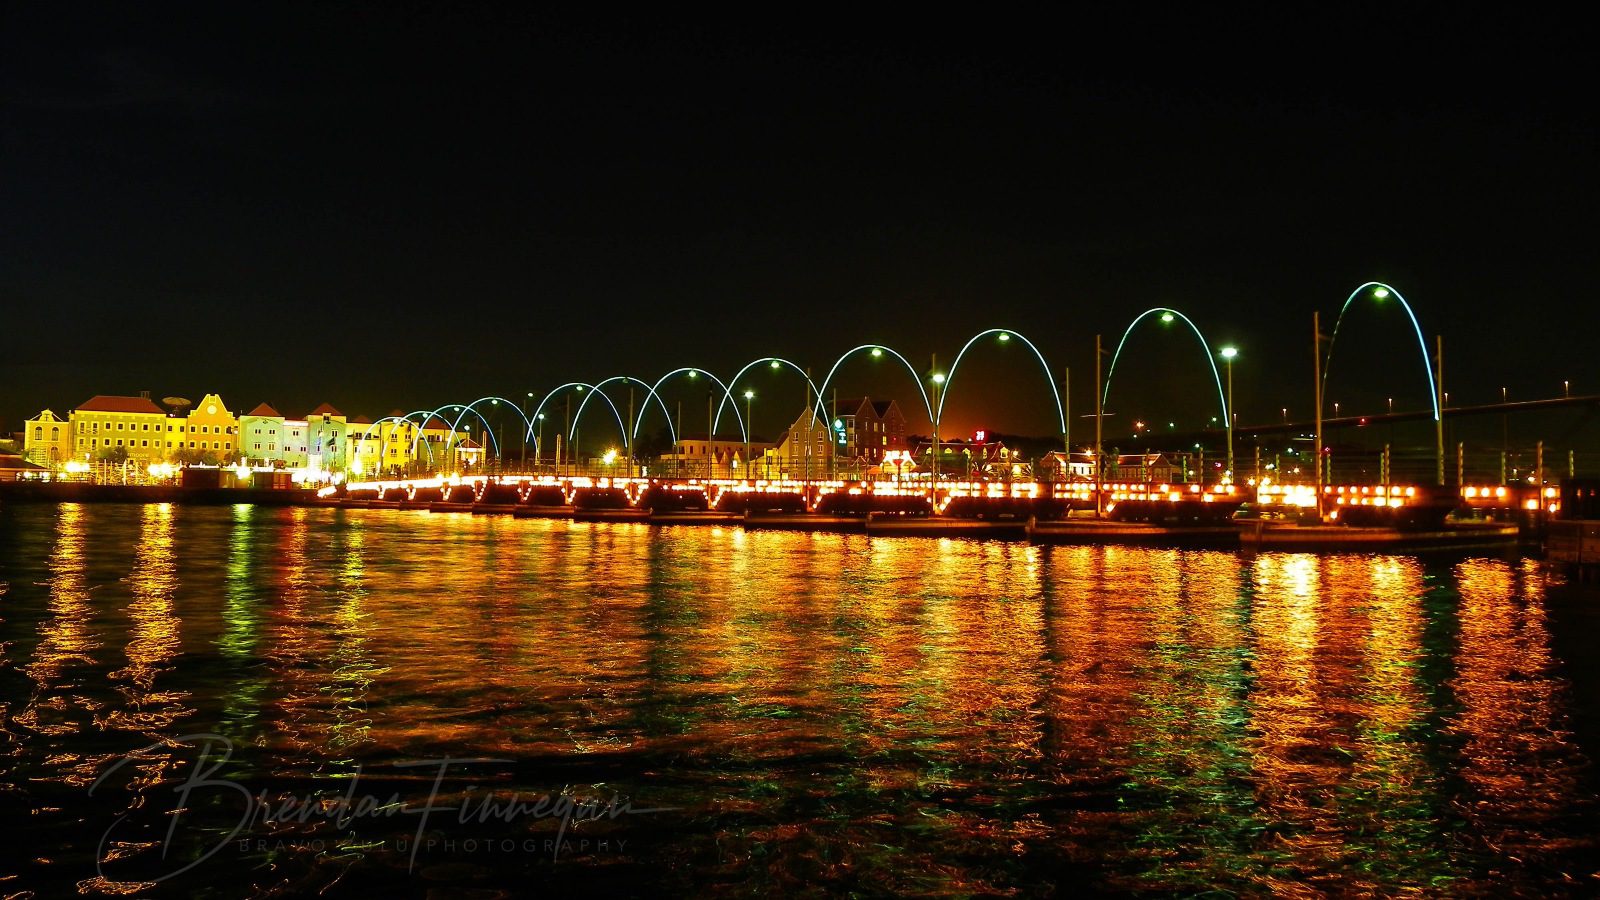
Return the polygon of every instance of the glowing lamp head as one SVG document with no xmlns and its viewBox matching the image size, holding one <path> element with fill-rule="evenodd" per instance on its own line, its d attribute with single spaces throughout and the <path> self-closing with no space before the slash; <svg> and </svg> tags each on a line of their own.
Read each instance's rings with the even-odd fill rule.
<svg viewBox="0 0 1600 900">
<path fill-rule="evenodd" d="M 1237 348 L 1232 346 L 1222 347 L 1219 354 L 1225 359 L 1230 360 L 1234 359 L 1238 354 Z"/>
<path fill-rule="evenodd" d="M 781 364 L 779 360 L 774 359 L 770 363 L 770 368 L 775 369 L 775 370 L 780 368 Z"/>
<path fill-rule="evenodd" d="M 1164 312 L 1161 316 L 1161 322 L 1169 324 L 1174 321 L 1174 315 L 1170 312 Z"/>
<path fill-rule="evenodd" d="M 1381 300 L 1385 299 L 1390 295 L 1390 291 L 1387 288 L 1379 287 L 1374 290 L 1373 295 L 1376 299 Z"/>
<path fill-rule="evenodd" d="M 946 380 L 946 376 L 942 373 L 934 373 L 931 380 L 936 384 L 943 384 Z"/>
<path fill-rule="evenodd" d="M 537 413 L 537 419 L 542 421 L 547 417 L 544 413 Z"/>
<path fill-rule="evenodd" d="M 870 354 L 874 357 L 881 357 L 883 353 L 882 347 L 873 347 Z"/>
<path fill-rule="evenodd" d="M 690 369 L 687 373 L 687 378 L 693 379 L 697 377 L 698 373 L 696 370 Z"/>
<path fill-rule="evenodd" d="M 582 392 L 585 390 L 585 386 L 579 385 L 574 389 L 578 392 Z"/>
<path fill-rule="evenodd" d="M 1003 342 L 1008 342 L 1011 337 L 1009 333 L 1005 332 L 1001 332 L 998 336 L 998 341 Z"/>
<path fill-rule="evenodd" d="M 746 400 L 751 400 L 754 396 L 753 390 L 746 390 L 743 395 Z"/>
</svg>

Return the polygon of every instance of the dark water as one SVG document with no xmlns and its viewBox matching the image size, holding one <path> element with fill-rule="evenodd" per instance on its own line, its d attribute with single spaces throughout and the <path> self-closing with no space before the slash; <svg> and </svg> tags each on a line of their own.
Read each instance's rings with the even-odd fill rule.
<svg viewBox="0 0 1600 900">
<path fill-rule="evenodd" d="M 19 505 L 0 510 L 0 894 L 186 896 L 508 896 L 553 889 L 646 894 L 907 893 L 927 895 L 1133 893 L 1579 895 L 1596 892 L 1593 599 L 1529 561 L 1133 550 L 533 521 L 423 513 L 222 507 Z M 547 807 L 461 822 L 514 794 Z"/>
</svg>

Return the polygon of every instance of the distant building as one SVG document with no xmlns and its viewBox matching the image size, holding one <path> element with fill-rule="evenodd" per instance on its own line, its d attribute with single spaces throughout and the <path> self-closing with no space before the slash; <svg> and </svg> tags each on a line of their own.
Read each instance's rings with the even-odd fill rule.
<svg viewBox="0 0 1600 900">
<path fill-rule="evenodd" d="M 349 461 L 349 423 L 344 415 L 330 404 L 324 402 L 306 415 L 305 451 L 307 465 L 312 468 L 332 472 L 345 472 Z"/>
<path fill-rule="evenodd" d="M 752 448 L 752 469 L 756 478 L 777 479 L 825 478 L 829 476 L 836 453 L 834 445 L 837 439 L 834 429 L 813 409 L 805 408 L 785 430 L 776 444 L 764 443 Z M 743 446 L 740 442 L 739 451 L 742 456 Z"/>
<path fill-rule="evenodd" d="M 217 394 L 209 393 L 182 419 L 173 416 L 169 425 L 178 425 L 176 445 L 171 455 L 180 460 L 214 462 L 222 465 L 234 461 L 239 449 L 239 422 Z"/>
<path fill-rule="evenodd" d="M 52 410 L 44 409 L 37 416 L 26 420 L 23 435 L 23 458 L 30 463 L 48 468 L 56 468 L 73 458 L 73 448 L 71 420 L 58 417 Z"/>
<path fill-rule="evenodd" d="M 831 402 L 834 451 L 838 457 L 869 466 L 880 464 L 888 451 L 905 449 L 905 419 L 894 400 L 873 400 L 868 396 L 841 402 Z"/>
<path fill-rule="evenodd" d="M 348 419 L 347 446 L 347 471 L 353 475 L 369 476 L 380 471 L 385 448 L 382 439 L 383 426 L 374 424 L 369 417 L 358 415 Z"/>
<path fill-rule="evenodd" d="M 742 439 L 721 437 L 709 440 L 705 434 L 683 433 L 673 453 L 662 454 L 650 468 L 651 473 L 671 477 L 760 478 L 779 478 L 781 473 L 767 458 L 774 447 L 769 441 L 752 440 L 749 445 L 751 455 L 756 462 L 753 475 L 745 464 L 746 443 Z"/>
<path fill-rule="evenodd" d="M 284 447 L 285 417 L 264 401 L 240 418 L 240 457 L 254 465 L 281 466 L 284 462 Z"/>
<path fill-rule="evenodd" d="M 167 458 L 174 439 L 176 425 L 170 425 L 168 414 L 146 396 L 135 397 L 98 395 L 77 406 L 69 416 L 74 457 L 85 460 L 108 459 L 119 456 L 145 463 L 161 461 Z"/>
<path fill-rule="evenodd" d="M 349 461 L 350 428 L 345 416 L 329 404 L 323 403 L 304 418 L 287 417 L 265 402 L 240 417 L 240 457 L 257 463 L 294 469 L 308 468 L 321 471 L 345 472 Z"/>
<path fill-rule="evenodd" d="M 1136 454 L 1108 454 L 1105 480 L 1135 483 L 1182 483 L 1188 480 L 1188 473 L 1183 463 L 1160 453 L 1140 453 Z"/>
<path fill-rule="evenodd" d="M 1070 455 L 1063 451 L 1050 451 L 1040 459 L 1036 468 L 1040 477 L 1050 480 L 1059 481 L 1092 482 L 1094 475 L 1094 464 L 1092 454 L 1079 453 Z"/>
</svg>

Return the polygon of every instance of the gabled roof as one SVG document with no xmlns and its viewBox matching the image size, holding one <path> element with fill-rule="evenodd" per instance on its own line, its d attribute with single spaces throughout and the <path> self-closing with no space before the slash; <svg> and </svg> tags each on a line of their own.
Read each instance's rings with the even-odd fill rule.
<svg viewBox="0 0 1600 900">
<path fill-rule="evenodd" d="M 897 409 L 896 401 L 892 400 L 887 400 L 871 401 L 876 415 L 880 418 L 886 416 L 891 409 Z"/>
<path fill-rule="evenodd" d="M 424 430 L 442 430 L 446 431 L 450 430 L 450 425 L 438 416 L 430 416 L 428 420 L 420 427 Z"/>
<path fill-rule="evenodd" d="M 870 411 L 872 409 L 870 399 L 865 397 L 849 398 L 841 400 L 836 403 L 829 401 L 824 405 L 824 410 L 836 410 L 838 416 L 843 417 L 857 416 L 861 414 L 864 408 Z"/>
<path fill-rule="evenodd" d="M 343 416 L 340 412 L 329 403 L 324 402 L 311 411 L 309 415 L 329 417 L 332 416 Z"/>
<path fill-rule="evenodd" d="M 262 402 L 245 415 L 251 417 L 268 417 L 281 418 L 282 414 L 265 402 Z"/>
<path fill-rule="evenodd" d="M 109 395 L 96 395 L 78 406 L 76 411 L 120 413 L 133 413 L 165 415 L 165 411 L 146 397 L 129 397 Z"/>
<path fill-rule="evenodd" d="M 349 420 L 349 424 L 354 425 L 370 425 L 374 423 L 366 416 L 359 414 Z"/>
</svg>

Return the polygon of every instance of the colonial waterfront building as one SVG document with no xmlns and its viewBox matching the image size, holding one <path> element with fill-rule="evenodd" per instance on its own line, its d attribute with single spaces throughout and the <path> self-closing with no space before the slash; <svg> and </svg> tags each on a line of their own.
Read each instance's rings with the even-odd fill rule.
<svg viewBox="0 0 1600 900">
<path fill-rule="evenodd" d="M 303 418 L 288 417 L 266 403 L 262 403 L 240 418 L 240 457 L 257 464 L 295 469 L 309 468 L 321 471 L 343 472 L 349 460 L 350 424 L 344 415 L 330 404 L 323 403 Z"/>
<path fill-rule="evenodd" d="M 79 405 L 69 416 L 73 445 L 73 457 L 84 460 L 123 457 L 145 463 L 163 461 L 168 456 L 171 439 L 168 414 L 146 396 L 135 397 L 98 395 Z"/>
<path fill-rule="evenodd" d="M 29 462 L 49 468 L 58 466 L 73 458 L 73 450 L 70 420 L 60 418 L 52 410 L 44 409 L 36 416 L 25 421 L 23 457 Z"/>
<path fill-rule="evenodd" d="M 249 412 L 240 417 L 240 458 L 255 465 L 277 466 L 282 464 L 284 457 L 283 448 L 285 417 L 270 405 L 264 402 L 259 404 Z"/>
<path fill-rule="evenodd" d="M 190 408 L 187 401 L 174 401 L 175 410 L 169 412 L 143 392 L 140 396 L 97 395 L 84 402 L 64 418 L 47 409 L 26 421 L 22 449 L 29 462 L 56 469 L 71 461 L 90 462 L 126 460 L 137 465 L 161 463 L 241 464 L 322 472 L 361 474 L 457 471 L 482 465 L 486 452 L 468 429 L 453 430 L 443 418 L 431 417 L 426 423 L 403 419 L 398 412 L 375 425 L 364 416 L 350 418 L 327 402 L 300 418 L 288 417 L 266 402 L 237 417 L 217 393 L 209 393 Z"/>
<path fill-rule="evenodd" d="M 325 401 L 308 414 L 305 421 L 305 442 L 306 465 L 313 469 L 335 472 L 345 471 L 349 458 L 348 454 L 349 424 L 344 414 Z"/>
<path fill-rule="evenodd" d="M 200 461 L 217 464 L 233 462 L 239 448 L 238 421 L 218 395 L 209 393 L 189 411 L 186 418 L 171 417 L 169 423 L 173 428 L 173 444 L 170 455 L 174 458 L 185 461 Z"/>
</svg>

